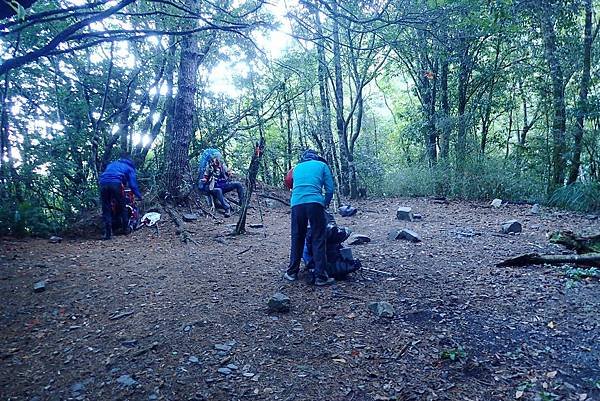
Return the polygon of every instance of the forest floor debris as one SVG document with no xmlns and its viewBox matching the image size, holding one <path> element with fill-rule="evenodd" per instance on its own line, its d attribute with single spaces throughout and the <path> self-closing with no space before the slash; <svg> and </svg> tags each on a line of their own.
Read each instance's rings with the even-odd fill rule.
<svg viewBox="0 0 600 401">
<path fill-rule="evenodd" d="M 310 287 L 301 280 L 291 283 L 281 279 L 287 263 L 289 243 L 289 208 L 263 208 L 262 223 L 257 208 L 249 211 L 248 222 L 265 224 L 258 235 L 224 236 L 235 218 L 200 218 L 184 226 L 199 246 L 181 243 L 172 220 L 162 222 L 160 234 L 148 227 L 108 242 L 95 239 L 66 239 L 54 245 L 45 240 L 3 238 L 0 247 L 0 292 L 3 296 L 0 319 L 0 400 L 122 399 L 139 400 L 435 400 L 600 400 L 600 283 L 597 276 L 554 267 L 501 268 L 495 265 L 511 256 L 530 253 L 564 254 L 564 247 L 547 242 L 546 234 L 565 229 L 585 235 L 597 234 L 600 224 L 579 214 L 546 210 L 532 216 L 529 205 L 506 204 L 497 210 L 480 203 L 412 199 L 357 201 L 357 215 L 338 219 L 338 223 L 371 238 L 371 242 L 352 248 L 367 269 L 329 288 Z M 398 204 L 409 206 L 427 216 L 421 221 L 402 221 L 406 228 L 419 233 L 423 242 L 389 241 L 386 234 L 398 223 L 396 213 Z M 265 314 L 265 301 L 276 292 L 285 293 L 293 306 L 287 314 Z M 509 219 L 518 219 L 524 230 L 518 235 L 499 235 L 496 228 Z M 393 309 L 393 316 L 381 319 L 366 306 L 384 299 Z M 33 296 L 32 284 L 42 280 L 52 284 Z"/>
</svg>

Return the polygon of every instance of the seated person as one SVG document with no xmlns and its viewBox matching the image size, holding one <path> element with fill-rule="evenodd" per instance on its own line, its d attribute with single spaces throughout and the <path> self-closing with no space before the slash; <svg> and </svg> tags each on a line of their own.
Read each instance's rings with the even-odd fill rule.
<svg viewBox="0 0 600 401">
<path fill-rule="evenodd" d="M 243 186 L 239 181 L 230 181 L 231 174 L 225 165 L 216 154 L 210 160 L 205 169 L 202 177 L 200 181 L 200 189 L 201 191 L 210 193 L 213 197 L 224 210 L 225 212 L 225 217 L 231 216 L 231 207 L 223 195 L 236 189 L 240 203 L 241 205 L 244 200 L 244 190 Z"/>
</svg>

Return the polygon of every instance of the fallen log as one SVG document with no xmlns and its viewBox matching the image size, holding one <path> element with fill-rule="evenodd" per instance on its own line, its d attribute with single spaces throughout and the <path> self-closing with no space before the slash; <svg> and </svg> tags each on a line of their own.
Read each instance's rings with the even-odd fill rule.
<svg viewBox="0 0 600 401">
<path fill-rule="evenodd" d="M 564 255 L 556 255 L 544 254 L 530 253 L 507 259 L 495 265 L 498 267 L 513 267 L 540 264 L 546 264 L 559 265 L 571 263 L 582 266 L 596 267 L 600 267 L 600 253 L 592 253 L 581 255 L 574 254 Z"/>
<path fill-rule="evenodd" d="M 571 231 L 556 231 L 550 235 L 549 242 L 563 245 L 569 249 L 575 250 L 576 252 L 581 254 L 590 253 L 600 253 L 600 234 L 586 236 L 578 235 Z"/>
</svg>

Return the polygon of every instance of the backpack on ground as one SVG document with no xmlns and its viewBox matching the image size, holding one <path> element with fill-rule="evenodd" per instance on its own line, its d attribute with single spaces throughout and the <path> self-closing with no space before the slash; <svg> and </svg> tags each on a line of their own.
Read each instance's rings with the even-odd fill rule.
<svg viewBox="0 0 600 401">
<path fill-rule="evenodd" d="M 326 232 L 327 249 L 326 253 L 327 259 L 327 263 L 326 270 L 329 277 L 333 277 L 337 280 L 343 280 L 350 274 L 360 269 L 361 265 L 360 260 L 353 258 L 351 248 L 345 247 L 341 244 L 352 234 L 350 229 L 343 227 L 338 227 L 332 215 L 326 212 L 326 217 L 328 222 Z M 311 233 L 309 228 L 306 238 L 303 256 L 307 272 L 307 283 L 314 283 L 314 261 L 312 257 L 312 251 L 309 245 L 311 242 Z"/>
</svg>

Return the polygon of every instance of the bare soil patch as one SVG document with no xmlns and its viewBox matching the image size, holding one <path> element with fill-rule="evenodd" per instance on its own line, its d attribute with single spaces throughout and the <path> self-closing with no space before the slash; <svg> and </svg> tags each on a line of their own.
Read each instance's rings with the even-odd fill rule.
<svg viewBox="0 0 600 401">
<path fill-rule="evenodd" d="M 338 224 L 371 237 L 372 242 L 352 248 L 365 267 L 390 273 L 363 272 L 328 288 L 317 288 L 301 282 L 287 283 L 282 278 L 289 252 L 289 216 L 287 207 L 263 207 L 264 226 L 237 238 L 225 235 L 236 216 L 218 222 L 206 217 L 186 225 L 199 246 L 181 244 L 167 215 L 163 215 L 159 234 L 149 227 L 111 241 L 71 239 L 54 245 L 44 240 L 1 239 L 0 248 L 0 399 L 8 400 L 430 400 L 600 400 L 600 283 L 595 279 L 572 280 L 561 267 L 497 268 L 495 264 L 510 256 L 530 252 L 562 253 L 564 249 L 548 243 L 545 234 L 562 228 L 584 233 L 600 232 L 600 223 L 585 215 L 544 209 L 533 216 L 528 205 L 508 205 L 496 210 L 481 203 L 439 204 L 427 199 L 390 199 L 359 202 L 359 214 L 348 218 L 337 217 Z M 269 297 L 279 290 L 291 298 L 291 311 L 286 314 L 269 314 L 266 307 Z M 407 227 L 420 234 L 423 243 L 387 240 L 390 230 Z M 396 310 L 393 319 L 378 318 L 366 306 L 372 301 L 388 301 Z M 422 222 L 402 222 L 395 219 L 395 209 L 402 204 L 423 215 Z M 523 225 L 523 234 L 499 235 L 501 222 L 517 218 Z M 251 210 L 248 223 L 261 223 L 259 210 Z M 34 293 L 33 284 L 45 279 L 46 291 Z"/>
</svg>

